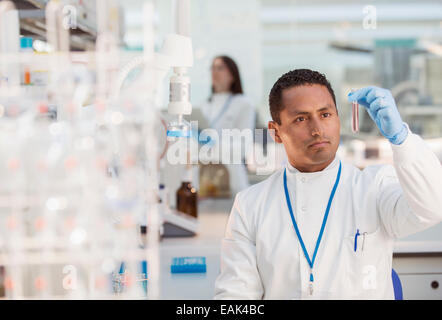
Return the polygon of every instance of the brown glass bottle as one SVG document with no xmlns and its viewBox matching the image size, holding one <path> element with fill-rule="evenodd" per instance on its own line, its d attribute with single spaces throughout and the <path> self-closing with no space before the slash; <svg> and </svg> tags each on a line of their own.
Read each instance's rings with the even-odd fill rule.
<svg viewBox="0 0 442 320">
<path fill-rule="evenodd" d="M 185 213 L 196 218 L 197 218 L 197 192 L 196 190 L 189 181 L 183 181 L 181 187 L 177 190 L 176 197 L 176 209 L 181 212 Z"/>
<path fill-rule="evenodd" d="M 5 268 L 4 266 L 0 266 L 0 298 L 6 297 L 5 296 Z"/>
</svg>

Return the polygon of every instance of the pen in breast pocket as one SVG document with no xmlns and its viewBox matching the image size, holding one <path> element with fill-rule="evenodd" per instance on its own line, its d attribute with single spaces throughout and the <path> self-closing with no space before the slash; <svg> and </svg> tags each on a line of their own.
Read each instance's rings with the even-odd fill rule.
<svg viewBox="0 0 442 320">
<path fill-rule="evenodd" d="M 357 242 L 358 236 L 360 236 L 359 230 L 358 228 L 355 235 L 354 246 L 354 252 L 356 252 L 357 248 Z"/>
<path fill-rule="evenodd" d="M 362 246 L 361 250 L 364 251 L 365 238 L 367 233 L 368 232 L 363 232 L 362 237 L 363 235 Z"/>
<path fill-rule="evenodd" d="M 358 228 L 355 235 L 354 248 L 354 252 L 358 251 L 357 250 L 357 244 L 358 236 L 361 236 L 361 233 L 360 233 Z M 365 240 L 367 232 L 363 232 L 362 235 L 363 239 L 362 237 L 362 246 L 361 251 L 365 250 L 364 249 Z"/>
</svg>

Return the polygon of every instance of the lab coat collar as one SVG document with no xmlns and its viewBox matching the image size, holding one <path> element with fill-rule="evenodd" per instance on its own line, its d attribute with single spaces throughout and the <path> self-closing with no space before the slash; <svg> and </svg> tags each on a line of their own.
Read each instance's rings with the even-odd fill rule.
<svg viewBox="0 0 442 320">
<path fill-rule="evenodd" d="M 228 96 L 232 94 L 231 92 L 223 92 L 219 93 L 213 93 L 213 96 L 216 97 L 224 97 Z"/>
<path fill-rule="evenodd" d="M 221 93 L 215 93 L 212 95 L 212 99 L 214 100 L 218 100 L 221 101 L 226 99 L 231 95 L 233 94 L 229 92 L 223 92 Z"/>
<path fill-rule="evenodd" d="M 288 174 L 291 175 L 307 177 L 316 177 L 329 174 L 330 173 L 332 173 L 337 170 L 340 160 L 338 156 L 336 154 L 334 159 L 327 167 L 320 171 L 314 172 L 301 172 L 290 164 L 289 160 L 286 166 L 288 170 Z"/>
</svg>

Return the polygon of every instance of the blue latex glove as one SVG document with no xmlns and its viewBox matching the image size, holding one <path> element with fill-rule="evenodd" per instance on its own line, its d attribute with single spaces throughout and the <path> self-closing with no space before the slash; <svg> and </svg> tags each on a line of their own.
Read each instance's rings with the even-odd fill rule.
<svg viewBox="0 0 442 320">
<path fill-rule="evenodd" d="M 214 139 L 209 135 L 205 134 L 205 132 L 200 130 L 197 130 L 193 129 L 192 132 L 192 137 L 196 139 L 200 145 L 206 145 L 212 147 L 215 143 L 215 139 Z"/>
<path fill-rule="evenodd" d="M 358 90 L 348 95 L 348 102 L 356 101 L 361 105 L 366 108 L 370 116 L 376 124 L 383 136 L 385 136 L 392 144 L 399 145 L 405 140 L 408 134 L 408 130 L 406 126 L 403 122 L 397 108 L 393 97 L 390 91 L 386 89 L 370 86 Z"/>
</svg>

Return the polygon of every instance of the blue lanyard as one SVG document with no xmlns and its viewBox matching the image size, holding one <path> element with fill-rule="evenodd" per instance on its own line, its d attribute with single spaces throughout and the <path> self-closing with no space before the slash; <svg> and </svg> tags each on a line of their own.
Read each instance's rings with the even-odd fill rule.
<svg viewBox="0 0 442 320">
<path fill-rule="evenodd" d="M 231 101 L 233 97 L 232 93 L 226 100 L 226 101 L 218 114 L 210 124 L 210 128 L 213 128 L 218 121 L 219 121 L 222 116 L 227 110 L 229 107 L 231 103 Z"/>
<path fill-rule="evenodd" d="M 286 168 L 284 171 L 284 187 L 287 205 L 291 216 L 292 222 L 305 257 L 310 267 L 310 294 L 314 293 L 313 292 L 313 284 L 314 280 L 313 275 L 313 268 L 316 256 L 321 240 L 325 227 L 327 219 L 330 209 L 337 187 L 339 183 L 341 172 L 341 163 L 340 161 L 337 177 L 328 201 L 327 207 L 324 216 L 320 232 L 317 240 L 315 249 L 311 261 L 307 251 L 305 245 L 298 228 L 296 221 L 294 217 L 287 185 Z"/>
</svg>

